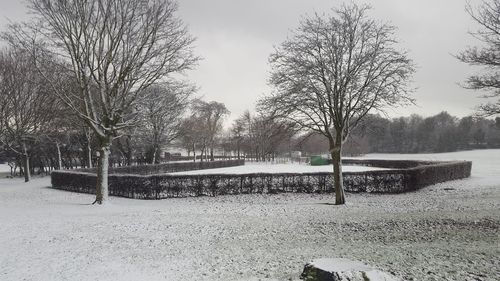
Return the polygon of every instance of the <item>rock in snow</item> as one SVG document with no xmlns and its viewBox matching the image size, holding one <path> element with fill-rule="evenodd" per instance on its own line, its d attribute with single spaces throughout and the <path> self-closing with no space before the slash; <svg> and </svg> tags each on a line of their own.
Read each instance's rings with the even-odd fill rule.
<svg viewBox="0 0 500 281">
<path fill-rule="evenodd" d="M 326 258 L 322 259 L 317 259 L 305 265 L 301 278 L 306 281 L 399 281 L 401 280 L 389 274 L 376 269 L 372 268 L 361 262 L 340 258 Z"/>
</svg>

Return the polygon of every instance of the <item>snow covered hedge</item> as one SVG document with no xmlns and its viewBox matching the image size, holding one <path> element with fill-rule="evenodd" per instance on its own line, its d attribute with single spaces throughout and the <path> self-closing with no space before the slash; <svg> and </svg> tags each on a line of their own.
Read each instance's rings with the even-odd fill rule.
<svg viewBox="0 0 500 281">
<path fill-rule="evenodd" d="M 245 164 L 245 159 L 237 160 L 224 160 L 197 162 L 174 162 L 159 164 L 141 165 L 133 166 L 111 167 L 109 169 L 109 174 L 130 174 L 147 175 L 187 171 L 207 169 L 222 168 L 228 167 L 241 166 Z M 96 173 L 95 167 L 90 169 L 78 169 L 78 171 L 83 172 Z"/>
<path fill-rule="evenodd" d="M 110 174 L 109 179 L 109 189 L 110 195 L 130 198 L 145 199 L 159 199 L 177 197 L 200 196 L 211 196 L 235 194 L 293 192 L 318 193 L 333 192 L 333 178 L 332 173 L 321 173 L 281 173 L 277 174 L 267 173 L 245 174 L 174 175 L 162 174 L 150 175 Z M 379 165 L 390 166 L 397 169 L 389 170 L 379 170 L 360 172 L 343 172 L 345 190 L 351 192 L 392 193 L 399 193 L 417 190 L 426 186 L 441 182 L 469 177 L 471 169 L 472 162 L 431 162 L 380 160 L 352 160 L 360 164 L 370 166 Z M 53 188 L 85 193 L 95 193 L 96 174 L 79 171 L 54 171 L 51 175 L 52 184 Z M 399 170 L 397 166 L 405 166 Z"/>
</svg>

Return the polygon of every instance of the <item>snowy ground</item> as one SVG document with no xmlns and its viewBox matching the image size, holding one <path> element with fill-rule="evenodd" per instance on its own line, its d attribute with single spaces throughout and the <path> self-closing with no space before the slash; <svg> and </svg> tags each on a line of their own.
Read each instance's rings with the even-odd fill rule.
<svg viewBox="0 0 500 281">
<path fill-rule="evenodd" d="M 113 198 L 109 207 L 90 206 L 94 196 L 48 189 L 50 178 L 38 178 L 26 185 L 19 179 L 0 179 L 0 280 L 297 280 L 306 261 L 318 258 L 342 257 L 365 262 L 409 280 L 499 280 L 500 272 L 499 228 L 500 224 L 500 149 L 434 155 L 369 155 L 368 158 L 400 158 L 449 160 L 456 159 L 473 161 L 473 176 L 468 179 L 435 185 L 413 193 L 395 195 L 347 194 L 347 205 L 341 207 L 328 205 L 333 199 L 331 195 L 290 194 L 205 197 L 153 201 Z"/>
<path fill-rule="evenodd" d="M 446 153 L 422 154 L 369 154 L 363 157 L 358 157 L 365 159 L 392 159 L 415 160 L 445 161 L 449 161 L 456 160 L 461 161 L 465 160 L 473 162 L 472 172 L 473 170 L 473 176 L 479 176 L 483 177 L 496 176 L 500 176 L 500 149 L 491 149 L 489 150 L 476 150 L 456 152 Z"/>
<path fill-rule="evenodd" d="M 0 163 L 0 174 L 5 173 L 10 173 L 10 168 L 11 170 L 10 166 L 9 166 L 6 164 Z"/>
<path fill-rule="evenodd" d="M 243 166 L 230 167 L 226 168 L 209 169 L 171 173 L 177 175 L 186 175 L 209 174 L 239 174 L 262 173 L 301 173 L 324 172 L 333 172 L 333 165 L 317 166 L 312 166 L 304 164 L 277 164 L 255 163 L 250 162 Z M 350 172 L 376 170 L 385 170 L 381 168 L 358 166 L 347 166 L 343 166 L 343 171 Z"/>
</svg>

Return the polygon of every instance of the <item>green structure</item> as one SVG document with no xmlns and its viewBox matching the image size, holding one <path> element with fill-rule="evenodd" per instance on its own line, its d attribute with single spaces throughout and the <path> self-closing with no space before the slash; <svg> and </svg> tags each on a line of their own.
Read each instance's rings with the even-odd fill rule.
<svg viewBox="0 0 500 281">
<path fill-rule="evenodd" d="M 310 161 L 310 165 L 313 166 L 329 165 L 329 163 L 328 159 L 323 157 L 324 156 L 318 155 L 314 155 L 316 156 L 311 156 Z"/>
</svg>

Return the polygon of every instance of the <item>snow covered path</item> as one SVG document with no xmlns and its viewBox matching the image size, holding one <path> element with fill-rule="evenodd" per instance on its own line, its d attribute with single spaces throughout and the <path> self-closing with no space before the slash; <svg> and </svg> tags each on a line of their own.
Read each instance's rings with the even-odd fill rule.
<svg viewBox="0 0 500 281">
<path fill-rule="evenodd" d="M 27 185 L 19 179 L 0 179 L 0 280 L 227 280 L 297 280 L 305 263 L 312 259 L 326 257 L 341 257 L 362 261 L 410 280 L 497 280 L 500 275 L 499 245 L 500 209 L 500 149 L 431 156 L 401 156 L 407 158 L 449 160 L 456 159 L 473 161 L 473 176 L 468 179 L 435 185 L 413 193 L 395 195 L 347 194 L 347 205 L 339 207 L 327 205 L 334 200 L 331 195 L 285 194 L 275 195 L 247 195 L 174 199 L 152 201 L 112 198 L 110 206 L 90 206 L 94 196 L 49 189 L 50 178 L 37 178 Z M 393 155 L 368 155 L 372 158 L 398 157 Z"/>
</svg>

